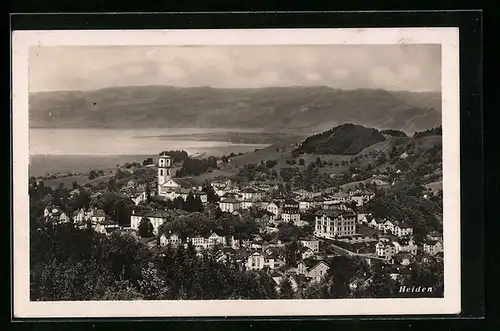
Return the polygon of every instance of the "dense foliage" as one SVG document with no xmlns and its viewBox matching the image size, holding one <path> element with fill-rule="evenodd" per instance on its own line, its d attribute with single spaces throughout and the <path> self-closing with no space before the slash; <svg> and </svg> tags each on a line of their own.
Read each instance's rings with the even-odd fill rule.
<svg viewBox="0 0 500 331">
<path fill-rule="evenodd" d="M 299 146 L 298 150 L 306 153 L 325 154 L 335 154 L 353 155 L 359 153 L 365 148 L 375 143 L 385 140 L 384 136 L 377 130 L 372 128 L 367 128 L 363 126 L 348 123 L 336 127 L 319 134 L 311 136 L 305 139 L 303 143 Z"/>
<path fill-rule="evenodd" d="M 407 137 L 407 134 L 404 132 L 400 130 L 388 129 L 386 130 L 384 130 L 380 131 L 381 134 L 388 135 L 395 137 Z"/>
<path fill-rule="evenodd" d="M 164 153 L 172 157 L 174 163 L 182 162 L 187 159 L 189 157 L 187 152 L 183 150 L 170 150 L 168 151 L 164 151 L 161 153 L 159 154 L 163 154 Z"/>
<path fill-rule="evenodd" d="M 268 160 L 268 161 L 256 164 L 251 164 L 245 165 L 239 169 L 237 176 L 247 181 L 273 181 L 277 180 L 278 176 L 277 171 L 273 167 L 278 163 L 274 160 Z"/>
<path fill-rule="evenodd" d="M 166 300 L 255 299 L 276 298 L 273 280 L 264 273 L 248 272 L 235 265 L 219 263 L 210 250 L 198 257 L 192 247 L 174 249 L 167 247 L 153 252 L 132 236 L 115 233 L 110 237 L 103 236 L 90 230 L 80 230 L 68 225 L 60 225 L 33 232 L 31 240 L 31 287 L 31 300 L 36 301 L 53 300 L 57 301 L 70 300 L 132 300 L 147 299 Z"/>
<path fill-rule="evenodd" d="M 434 128 L 419 132 L 416 132 L 413 137 L 416 138 L 418 138 L 430 136 L 442 136 L 442 126 L 439 126 Z"/>
<path fill-rule="evenodd" d="M 201 174 L 217 168 L 217 159 L 214 157 L 210 157 L 207 159 L 196 159 L 187 157 L 183 162 L 182 165 L 176 172 L 176 177 L 197 176 L 201 175 Z"/>
</svg>

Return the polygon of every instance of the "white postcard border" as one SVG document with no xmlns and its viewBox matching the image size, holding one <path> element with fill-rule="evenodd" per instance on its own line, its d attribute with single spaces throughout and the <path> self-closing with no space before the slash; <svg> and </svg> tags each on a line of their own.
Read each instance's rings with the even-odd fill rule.
<svg viewBox="0 0 500 331">
<path fill-rule="evenodd" d="M 13 174 L 13 311 L 16 318 L 73 317 L 185 317 L 236 316 L 390 315 L 459 314 L 461 305 L 460 268 L 460 161 L 458 28 L 377 28 L 355 29 L 264 29 L 232 30 L 127 30 L 15 31 L 12 36 Z M 204 45 L 300 45 L 357 44 L 396 44 L 409 47 L 413 44 L 442 44 L 443 169 L 444 227 L 444 298 L 353 299 L 311 300 L 238 300 L 204 301 L 113 301 L 73 302 L 29 302 L 29 207 L 28 184 L 29 144 L 28 103 L 28 56 L 30 46 L 105 46 L 131 45 L 142 46 Z"/>
</svg>

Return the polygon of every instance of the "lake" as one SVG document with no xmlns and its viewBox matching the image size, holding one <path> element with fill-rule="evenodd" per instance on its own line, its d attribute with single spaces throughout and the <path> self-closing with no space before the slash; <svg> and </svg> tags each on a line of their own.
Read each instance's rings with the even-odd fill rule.
<svg viewBox="0 0 500 331">
<path fill-rule="evenodd" d="M 232 143 L 228 141 L 211 141 L 206 138 L 212 133 L 220 139 L 221 135 L 225 131 L 221 129 L 141 129 L 135 130 L 123 129 L 51 129 L 31 128 L 29 140 L 30 146 L 30 175 L 37 176 L 55 172 L 80 171 L 85 171 L 92 168 L 102 168 L 112 167 L 126 162 L 141 161 L 146 157 L 158 155 L 163 150 L 184 150 L 191 154 L 204 152 L 208 155 L 218 156 L 231 153 L 250 152 L 270 145 L 269 144 L 253 143 Z M 205 135 L 205 140 L 187 139 L 169 139 L 169 136 L 180 136 L 187 137 L 191 135 L 196 136 L 201 134 Z M 259 133 L 255 132 L 255 141 L 259 141 L 258 137 Z"/>
</svg>

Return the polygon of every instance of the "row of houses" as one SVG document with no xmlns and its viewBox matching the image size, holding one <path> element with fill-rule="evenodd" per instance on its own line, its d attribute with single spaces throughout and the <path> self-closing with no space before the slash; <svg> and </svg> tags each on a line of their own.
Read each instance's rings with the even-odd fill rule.
<svg viewBox="0 0 500 331">
<path fill-rule="evenodd" d="M 407 253 L 414 256 L 418 253 L 418 246 L 412 238 L 408 240 L 400 240 L 392 241 L 387 238 L 381 238 L 379 242 L 376 245 L 376 255 L 379 257 L 388 261 L 401 252 L 403 253 Z M 421 250 L 428 255 L 435 256 L 440 253 L 443 253 L 444 251 L 443 243 L 441 238 L 438 239 L 431 236 L 428 236 L 424 241 L 423 245 L 421 246 Z"/>
<path fill-rule="evenodd" d="M 413 227 L 407 223 L 403 221 L 385 220 L 378 220 L 373 218 L 368 222 L 366 218 L 362 221 L 369 226 L 385 233 L 390 233 L 396 236 L 401 237 L 405 237 L 413 235 Z"/>
</svg>

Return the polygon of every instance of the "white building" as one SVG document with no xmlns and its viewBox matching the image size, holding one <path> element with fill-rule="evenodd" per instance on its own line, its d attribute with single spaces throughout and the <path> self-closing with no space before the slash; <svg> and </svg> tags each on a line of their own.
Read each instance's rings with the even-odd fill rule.
<svg viewBox="0 0 500 331">
<path fill-rule="evenodd" d="M 157 235 L 159 226 L 166 222 L 169 215 L 166 211 L 158 210 L 153 211 L 137 212 L 133 211 L 131 217 L 131 229 L 138 231 L 142 219 L 149 219 L 149 220 L 153 226 L 153 234 Z"/>
<path fill-rule="evenodd" d="M 280 206 L 276 203 L 274 202 L 272 202 L 268 204 L 266 208 L 267 211 L 273 214 L 273 215 L 270 216 L 270 220 L 273 221 L 274 221 L 280 218 L 281 216 L 281 210 Z"/>
<path fill-rule="evenodd" d="M 428 254 L 431 255 L 435 255 L 439 253 L 444 251 L 442 242 L 440 241 L 436 241 L 427 239 L 424 243 L 423 247 L 423 251 Z"/>
<path fill-rule="evenodd" d="M 273 254 L 268 255 L 268 254 L 257 252 L 255 252 L 247 257 L 246 266 L 246 270 L 260 270 L 266 267 L 273 269 L 279 268 L 285 264 L 283 260 Z"/>
<path fill-rule="evenodd" d="M 413 233 L 413 229 L 410 225 L 406 224 L 403 222 L 395 222 L 392 231 L 393 234 L 399 237 L 403 237 L 412 235 Z"/>
<path fill-rule="evenodd" d="M 356 214 L 348 209 L 347 211 L 332 209 L 318 211 L 316 214 L 316 221 L 314 235 L 318 237 L 327 238 L 334 238 L 338 237 L 351 236 L 356 233 Z"/>
<path fill-rule="evenodd" d="M 326 276 L 330 268 L 328 264 L 324 261 L 320 260 L 308 259 L 304 259 L 298 263 L 297 268 L 297 274 L 304 275 L 312 281 L 310 282 L 319 282 L 322 278 Z"/>
<path fill-rule="evenodd" d="M 381 258 L 386 259 L 384 260 L 388 261 L 397 253 L 397 249 L 395 245 L 391 242 L 387 240 L 382 239 L 375 245 L 376 251 L 376 255 Z"/>
<path fill-rule="evenodd" d="M 308 238 L 300 240 L 300 242 L 304 247 L 308 247 L 309 248 L 314 252 L 319 252 L 319 240 L 312 238 Z"/>
<path fill-rule="evenodd" d="M 182 244 L 182 240 L 178 235 L 174 233 L 167 237 L 164 233 L 160 238 L 160 244 L 161 246 L 165 246 L 170 245 L 175 248 L 176 247 L 180 246 Z"/>
<path fill-rule="evenodd" d="M 225 212 L 229 212 L 231 213 L 240 209 L 241 207 L 241 202 L 233 198 L 224 198 L 226 199 L 222 199 L 219 203 L 219 207 L 221 211 Z"/>
<path fill-rule="evenodd" d="M 190 192 L 191 193 L 199 198 L 203 203 L 207 203 L 207 196 L 202 190 L 202 184 L 196 179 L 191 177 L 179 178 L 172 178 L 173 174 L 173 158 L 164 152 L 159 154 L 158 167 L 158 173 L 157 178 L 158 186 L 157 195 L 166 199 L 173 200 L 178 197 L 182 197 L 185 201 Z"/>
<path fill-rule="evenodd" d="M 299 202 L 296 201 L 291 199 L 288 199 L 283 202 L 283 207 L 281 215 L 281 220 L 284 222 L 292 222 L 296 225 L 301 222 L 300 221 L 300 213 Z"/>
<path fill-rule="evenodd" d="M 416 256 L 418 248 L 416 244 L 412 238 L 408 239 L 410 240 L 403 240 L 393 241 L 393 245 L 394 245 L 396 249 L 396 253 L 402 252 L 406 252 Z"/>
</svg>

